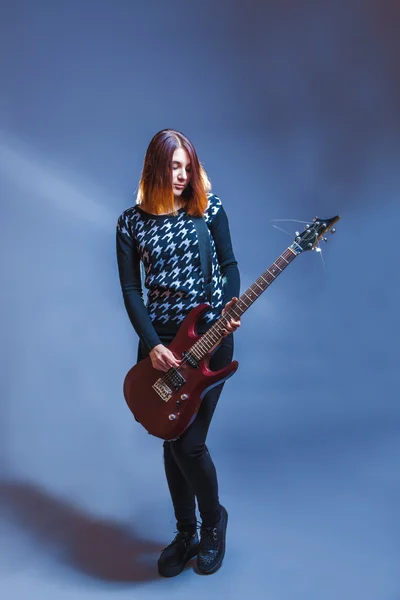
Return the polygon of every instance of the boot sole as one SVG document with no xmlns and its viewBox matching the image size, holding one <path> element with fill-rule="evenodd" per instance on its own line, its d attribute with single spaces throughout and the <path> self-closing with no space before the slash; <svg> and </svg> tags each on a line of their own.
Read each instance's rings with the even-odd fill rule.
<svg viewBox="0 0 400 600">
<path fill-rule="evenodd" d="M 161 568 L 158 564 L 158 571 L 161 576 L 166 577 L 172 577 L 176 576 L 181 573 L 184 569 L 188 561 L 192 559 L 193 557 L 197 555 L 198 551 L 198 544 L 190 551 L 186 558 L 184 562 L 167 568 Z"/>
</svg>

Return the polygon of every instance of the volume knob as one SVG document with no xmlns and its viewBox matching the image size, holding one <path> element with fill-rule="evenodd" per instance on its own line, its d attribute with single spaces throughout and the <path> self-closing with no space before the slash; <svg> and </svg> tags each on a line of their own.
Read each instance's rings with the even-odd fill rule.
<svg viewBox="0 0 400 600">
<path fill-rule="evenodd" d="M 186 394 L 182 394 L 180 398 L 182 399 L 180 400 L 186 400 L 188 399 L 188 395 Z"/>
<path fill-rule="evenodd" d="M 176 415 L 174 414 L 168 414 L 170 415 L 168 417 L 170 421 L 172 421 L 176 419 Z"/>
</svg>

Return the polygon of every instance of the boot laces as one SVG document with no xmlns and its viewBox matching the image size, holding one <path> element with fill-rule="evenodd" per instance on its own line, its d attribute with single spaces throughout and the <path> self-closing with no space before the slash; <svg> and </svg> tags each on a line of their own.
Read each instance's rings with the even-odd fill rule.
<svg viewBox="0 0 400 600">
<path fill-rule="evenodd" d="M 170 547 L 178 543 L 182 543 L 182 541 L 185 545 L 195 536 L 186 531 L 180 531 L 178 530 L 173 533 L 176 533 L 175 537 L 169 545 L 168 547 Z"/>
<path fill-rule="evenodd" d="M 216 542 L 218 542 L 218 531 L 217 527 L 201 527 L 201 544 L 204 549 L 210 549 L 214 547 Z"/>
</svg>

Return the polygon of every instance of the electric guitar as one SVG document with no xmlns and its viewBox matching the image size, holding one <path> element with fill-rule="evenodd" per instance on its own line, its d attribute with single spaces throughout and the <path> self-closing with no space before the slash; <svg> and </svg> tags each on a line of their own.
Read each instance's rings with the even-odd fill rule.
<svg viewBox="0 0 400 600">
<path fill-rule="evenodd" d="M 224 326 L 233 317 L 237 319 L 248 309 L 295 258 L 304 251 L 315 250 L 318 243 L 328 230 L 334 233 L 333 225 L 341 218 L 337 216 L 329 219 L 314 218 L 312 225 L 307 225 L 302 233 L 297 232 L 294 241 L 278 258 L 240 297 L 237 302 L 202 335 L 197 334 L 196 324 L 200 318 L 210 307 L 207 303 L 200 304 L 189 312 L 183 321 L 175 337 L 167 347 L 178 359 L 182 359 L 180 366 L 164 372 L 153 368 L 150 357 L 146 357 L 130 369 L 124 380 L 123 391 L 126 402 L 137 421 L 151 434 L 162 439 L 170 441 L 179 438 L 193 421 L 208 390 L 232 376 L 238 368 L 238 362 L 234 361 L 220 370 L 211 371 L 209 367 L 209 359 L 222 340 Z"/>
</svg>

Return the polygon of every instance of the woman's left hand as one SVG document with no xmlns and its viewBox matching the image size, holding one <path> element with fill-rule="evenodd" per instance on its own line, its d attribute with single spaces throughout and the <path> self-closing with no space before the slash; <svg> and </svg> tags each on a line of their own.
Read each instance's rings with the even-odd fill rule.
<svg viewBox="0 0 400 600">
<path fill-rule="evenodd" d="M 226 325 L 224 330 L 223 331 L 225 336 L 229 334 L 234 332 L 237 328 L 239 328 L 241 323 L 240 318 L 238 319 L 230 319 L 230 320 Z M 238 301 L 238 297 L 234 297 L 233 299 L 226 304 L 222 311 L 222 315 L 223 315 Z"/>
</svg>

